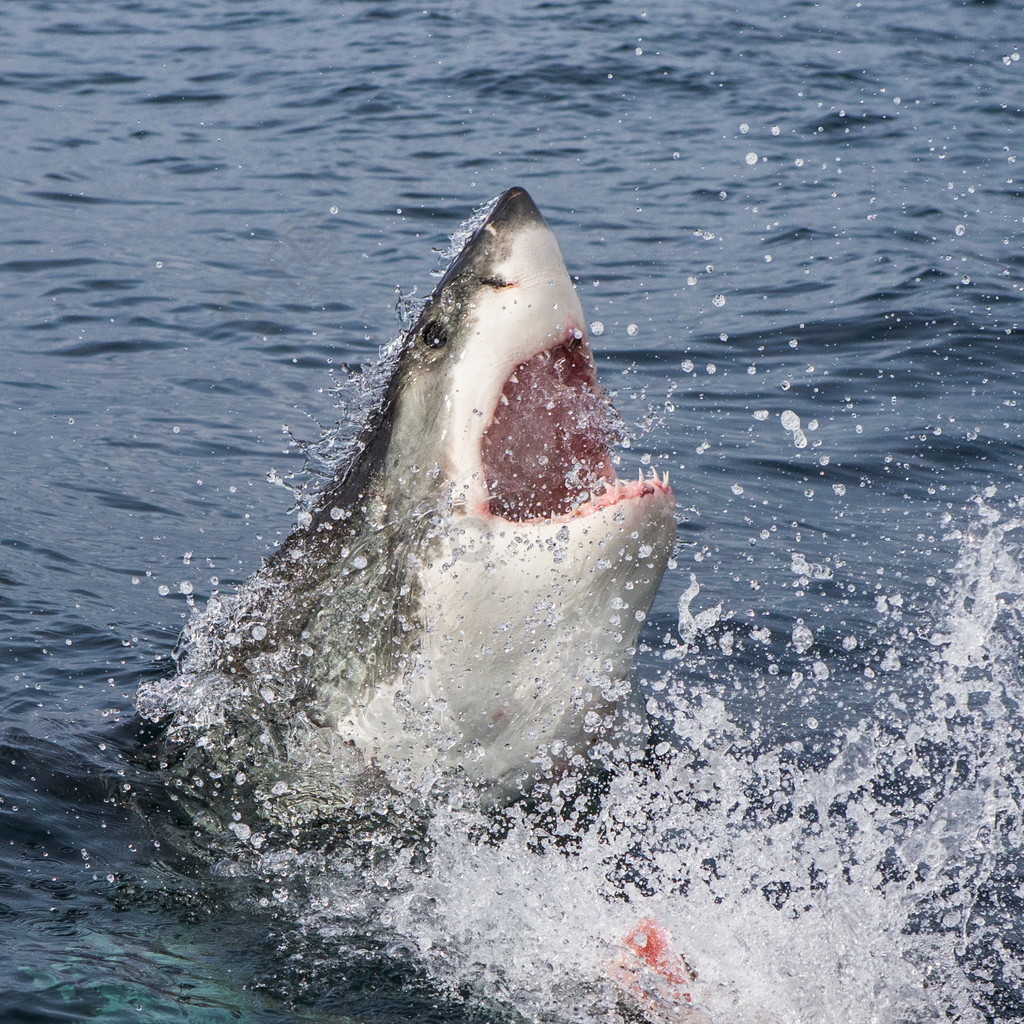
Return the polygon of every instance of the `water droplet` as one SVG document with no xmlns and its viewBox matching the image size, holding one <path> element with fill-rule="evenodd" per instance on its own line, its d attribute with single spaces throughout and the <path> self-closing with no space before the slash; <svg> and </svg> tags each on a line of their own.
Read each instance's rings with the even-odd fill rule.
<svg viewBox="0 0 1024 1024">
<path fill-rule="evenodd" d="M 792 634 L 792 640 L 795 651 L 801 654 L 806 652 L 814 643 L 814 636 L 811 630 L 807 626 L 802 623 L 798 623 L 793 627 Z"/>
</svg>

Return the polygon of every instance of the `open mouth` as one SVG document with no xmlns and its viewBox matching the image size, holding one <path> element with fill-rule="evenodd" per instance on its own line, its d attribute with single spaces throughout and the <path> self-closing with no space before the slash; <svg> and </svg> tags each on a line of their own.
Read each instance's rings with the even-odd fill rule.
<svg viewBox="0 0 1024 1024">
<path fill-rule="evenodd" d="M 496 409 L 480 445 L 491 515 L 515 522 L 584 515 L 622 499 L 664 487 L 658 476 L 624 485 L 618 480 L 611 460 L 611 446 L 621 437 L 617 419 L 608 397 L 598 383 L 589 346 L 584 338 L 576 335 L 518 365 L 506 381 Z"/>
</svg>

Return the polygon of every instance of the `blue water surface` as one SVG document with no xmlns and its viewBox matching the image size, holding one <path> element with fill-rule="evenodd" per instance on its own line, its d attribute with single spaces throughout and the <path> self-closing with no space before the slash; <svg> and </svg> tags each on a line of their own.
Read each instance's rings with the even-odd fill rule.
<svg viewBox="0 0 1024 1024">
<path fill-rule="evenodd" d="M 314 928 L 259 880 L 215 869 L 175 831 L 158 772 L 147 766 L 131 700 L 140 682 L 170 673 L 172 649 L 193 604 L 244 579 L 288 532 L 306 444 L 345 415 L 334 393 L 398 331 L 397 302 L 429 293 L 438 250 L 472 209 L 511 185 L 527 186 L 557 234 L 589 319 L 600 373 L 632 433 L 624 463 L 669 469 L 679 506 L 679 548 L 645 631 L 639 682 L 671 697 L 698 724 L 713 697 L 750 742 L 824 770 L 858 728 L 899 736 L 913 753 L 876 779 L 871 799 L 933 824 L 920 885 L 947 834 L 956 845 L 927 911 L 905 927 L 953 936 L 956 1006 L 945 1019 L 1024 1020 L 1020 627 L 1024 590 L 1015 590 L 1024 444 L 1021 414 L 1024 322 L 1024 8 L 1021 1 L 862 3 L 500 3 L 313 2 L 26 0 L 0 9 L 0 310 L 0 454 L 0 1020 L 213 1021 L 587 1019 L 572 1013 L 445 979 L 410 950 Z M 882 986 L 871 1004 L 778 1019 L 925 1021 L 912 999 Z M 916 756 L 941 783 L 942 812 L 900 773 Z M 721 609 L 697 638 L 678 619 L 692 576 L 701 588 L 683 610 Z M 858 829 L 907 830 L 872 810 Z"/>
</svg>

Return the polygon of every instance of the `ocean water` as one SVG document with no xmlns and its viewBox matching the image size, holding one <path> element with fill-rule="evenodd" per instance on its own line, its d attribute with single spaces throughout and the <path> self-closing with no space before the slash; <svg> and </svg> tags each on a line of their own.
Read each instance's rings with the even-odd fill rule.
<svg viewBox="0 0 1024 1024">
<path fill-rule="evenodd" d="M 608 966 L 636 921 L 656 917 L 697 972 L 692 1003 L 713 1024 L 1024 1020 L 1024 504 L 1021 377 L 1024 298 L 1024 6 L 1018 1 L 818 4 L 436 3 L 25 1 L 0 10 L 0 310 L 0 949 L 2 1021 L 614 1021 Z M 193 608 L 242 581 L 288 532 L 307 445 L 359 413 L 355 375 L 398 330 L 397 306 L 430 292 L 436 252 L 474 208 L 512 184 L 527 186 L 557 234 L 590 321 L 599 371 L 631 433 L 623 464 L 669 470 L 679 507 L 678 548 L 644 633 L 636 677 L 658 726 L 661 760 L 623 772 L 571 854 L 540 848 L 525 817 L 500 843 L 479 843 L 471 808 L 438 807 L 421 848 L 367 865 L 321 843 L 244 842 L 219 858 L 179 819 L 133 706 L 137 688 L 173 672 L 172 649 Z M 648 1019 L 694 1019 L 652 1004 Z"/>
</svg>

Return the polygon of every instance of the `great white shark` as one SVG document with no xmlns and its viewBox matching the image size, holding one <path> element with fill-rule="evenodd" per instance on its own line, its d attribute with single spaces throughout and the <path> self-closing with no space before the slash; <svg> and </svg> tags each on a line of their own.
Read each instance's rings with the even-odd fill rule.
<svg viewBox="0 0 1024 1024">
<path fill-rule="evenodd" d="M 260 792 L 267 805 L 328 802 L 325 760 L 344 767 L 345 778 L 366 780 L 360 765 L 397 791 L 421 792 L 460 779 L 489 800 L 504 802 L 540 783 L 586 767 L 589 758 L 643 735 L 641 705 L 629 680 L 634 649 L 675 541 L 674 504 L 667 477 L 652 472 L 621 480 L 613 456 L 618 423 L 597 377 L 584 313 L 554 235 L 527 192 L 514 187 L 497 198 L 463 229 L 456 254 L 412 324 L 386 356 L 387 379 L 348 460 L 327 483 L 279 550 L 232 597 L 216 597 L 186 628 L 173 681 L 144 687 L 138 701 L 143 714 L 168 721 L 171 743 L 204 747 L 218 788 L 264 769 Z"/>
</svg>

